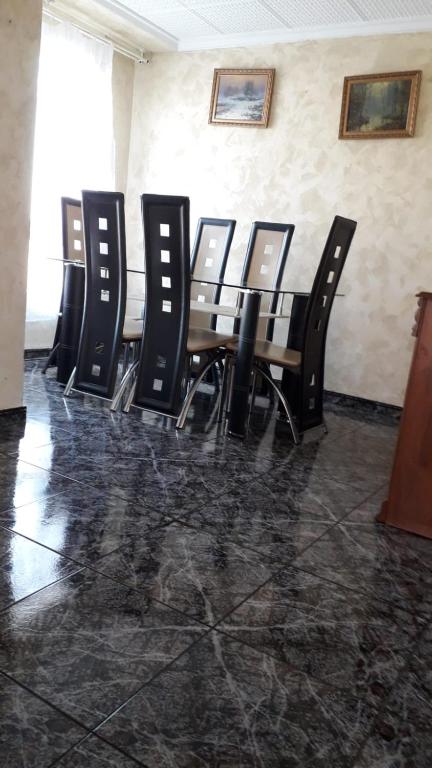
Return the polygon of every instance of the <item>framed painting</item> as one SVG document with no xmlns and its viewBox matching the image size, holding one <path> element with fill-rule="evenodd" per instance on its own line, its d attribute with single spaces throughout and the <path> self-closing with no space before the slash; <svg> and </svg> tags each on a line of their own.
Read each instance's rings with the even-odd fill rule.
<svg viewBox="0 0 432 768">
<path fill-rule="evenodd" d="M 339 137 L 341 139 L 398 138 L 414 136 L 418 101 L 421 78 L 421 71 L 407 71 L 370 75 L 346 77 L 344 81 Z"/>
<path fill-rule="evenodd" d="M 275 73 L 275 69 L 215 69 L 214 74 L 209 119 L 209 123 L 217 125 L 242 125 L 260 127 L 267 127 L 269 119 L 273 85 Z"/>
</svg>

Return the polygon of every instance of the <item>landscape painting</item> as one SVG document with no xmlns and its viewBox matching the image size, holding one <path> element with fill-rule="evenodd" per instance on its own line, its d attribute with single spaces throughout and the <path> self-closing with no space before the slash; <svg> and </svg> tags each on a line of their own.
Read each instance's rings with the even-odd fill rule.
<svg viewBox="0 0 432 768">
<path fill-rule="evenodd" d="M 344 138 L 362 138 L 409 137 L 414 135 L 418 97 L 421 75 L 421 71 L 392 73 L 369 76 L 345 77 L 339 137 Z"/>
<path fill-rule="evenodd" d="M 269 118 L 271 99 L 274 77 L 274 69 L 216 69 L 214 73 L 213 86 L 210 110 L 209 122 L 214 124 L 233 125 L 245 125 L 267 127 Z"/>
</svg>

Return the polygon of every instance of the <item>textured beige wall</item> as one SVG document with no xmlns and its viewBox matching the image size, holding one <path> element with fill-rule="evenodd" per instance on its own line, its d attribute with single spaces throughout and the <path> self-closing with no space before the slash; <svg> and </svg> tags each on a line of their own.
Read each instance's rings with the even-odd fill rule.
<svg viewBox="0 0 432 768">
<path fill-rule="evenodd" d="M 183 194 L 191 197 L 192 230 L 199 215 L 237 218 L 230 268 L 231 274 L 240 274 L 251 220 L 291 221 L 297 225 L 286 274 L 286 284 L 299 289 L 309 289 L 331 221 L 336 213 L 357 219 L 359 225 L 340 285 L 347 297 L 336 299 L 329 332 L 326 377 L 327 389 L 395 404 L 402 402 L 412 346 L 410 331 L 416 303 L 414 296 L 419 289 L 432 289 L 430 199 L 432 188 L 432 34 L 418 34 L 321 41 L 233 50 L 155 55 L 151 64 L 136 67 L 128 189 L 128 246 L 131 261 L 142 262 L 142 239 L 138 196 L 144 192 Z M 371 141 L 338 141 L 338 129 L 343 76 L 417 68 L 424 70 L 415 139 Z M 207 124 L 213 67 L 269 67 L 277 68 L 270 125 L 268 129 L 220 127 Z M 286 329 L 279 329 L 278 338 L 286 340 Z"/>
<path fill-rule="evenodd" d="M 1 0 L 0 7 L 0 175 L 1 183 L 0 206 L 0 410 L 17 407 L 22 403 L 23 357 L 30 198 L 34 122 L 41 21 L 41 10 L 42 0 Z"/>
</svg>

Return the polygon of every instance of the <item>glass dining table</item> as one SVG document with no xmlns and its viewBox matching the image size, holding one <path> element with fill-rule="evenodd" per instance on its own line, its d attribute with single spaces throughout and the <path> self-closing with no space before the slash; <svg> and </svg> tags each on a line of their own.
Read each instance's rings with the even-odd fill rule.
<svg viewBox="0 0 432 768">
<path fill-rule="evenodd" d="M 255 343 L 259 320 L 264 319 L 268 321 L 290 318 L 290 311 L 285 310 L 286 296 L 309 296 L 305 292 L 275 288 L 266 289 L 256 286 L 245 286 L 239 281 L 210 281 L 197 277 L 192 277 L 191 281 L 203 286 L 210 285 L 238 292 L 235 304 L 212 303 L 200 300 L 191 300 L 190 309 L 196 312 L 230 318 L 239 320 L 239 329 L 230 408 L 227 428 L 230 435 L 243 438 L 246 434 L 247 428 L 250 381 L 253 364 Z M 65 267 L 69 266 L 82 270 L 85 266 L 85 262 L 80 260 L 69 260 L 52 258 L 49 260 L 62 262 Z M 260 309 L 263 294 L 271 294 L 277 297 L 275 301 L 270 302 L 272 311 Z M 129 293 L 127 297 L 129 301 L 145 304 L 145 294 Z M 64 304 L 62 322 L 68 326 L 68 305 Z M 145 272 L 141 269 L 128 268 L 127 273 L 144 276 Z M 141 310 L 140 318 L 144 315 Z"/>
</svg>

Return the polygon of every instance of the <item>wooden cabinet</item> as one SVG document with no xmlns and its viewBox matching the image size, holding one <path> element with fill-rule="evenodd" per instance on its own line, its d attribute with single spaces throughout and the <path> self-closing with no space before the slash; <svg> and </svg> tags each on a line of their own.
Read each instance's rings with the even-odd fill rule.
<svg viewBox="0 0 432 768">
<path fill-rule="evenodd" d="M 416 315 L 416 323 L 413 329 L 413 335 L 417 337 L 409 377 L 390 485 L 388 500 L 384 502 L 377 520 L 385 523 L 432 539 L 432 293 L 422 293 L 418 295 L 419 305 Z"/>
</svg>

